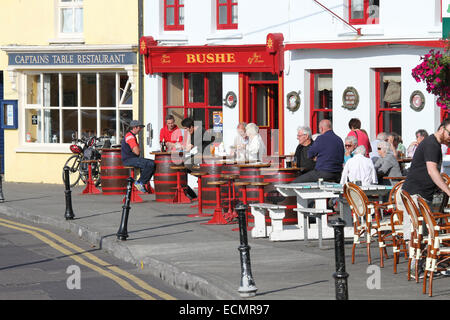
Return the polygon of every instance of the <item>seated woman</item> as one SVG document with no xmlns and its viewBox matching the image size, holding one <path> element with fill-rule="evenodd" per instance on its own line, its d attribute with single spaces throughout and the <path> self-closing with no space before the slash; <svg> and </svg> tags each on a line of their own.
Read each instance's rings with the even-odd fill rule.
<svg viewBox="0 0 450 320">
<path fill-rule="evenodd" d="M 249 139 L 249 141 L 246 147 L 246 157 L 249 162 L 262 161 L 264 156 L 266 155 L 266 148 L 264 143 L 259 133 L 259 129 L 257 125 L 253 123 L 249 123 L 246 127 L 246 133 Z"/>
<path fill-rule="evenodd" d="M 375 163 L 374 166 L 377 172 L 378 180 L 380 184 L 390 185 L 388 184 L 394 185 L 399 180 L 387 180 L 382 177 L 401 177 L 402 173 L 398 162 L 396 158 L 391 150 L 391 144 L 385 141 L 378 142 L 377 150 L 380 157 Z"/>
</svg>

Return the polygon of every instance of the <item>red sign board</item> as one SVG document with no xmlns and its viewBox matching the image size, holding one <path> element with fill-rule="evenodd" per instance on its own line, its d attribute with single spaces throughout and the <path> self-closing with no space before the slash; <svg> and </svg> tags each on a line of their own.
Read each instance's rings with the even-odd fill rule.
<svg viewBox="0 0 450 320">
<path fill-rule="evenodd" d="M 283 57 L 282 52 L 282 36 L 268 34 L 266 45 L 211 46 L 158 46 L 156 41 L 151 37 L 142 37 L 140 43 L 140 52 L 145 55 L 146 74 L 172 72 L 262 72 L 281 73 L 283 64 L 282 61 Z"/>
</svg>

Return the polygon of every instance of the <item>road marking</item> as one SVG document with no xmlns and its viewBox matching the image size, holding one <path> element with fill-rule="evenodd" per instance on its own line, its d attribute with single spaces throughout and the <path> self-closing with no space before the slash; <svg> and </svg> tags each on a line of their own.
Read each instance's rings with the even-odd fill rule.
<svg viewBox="0 0 450 320">
<path fill-rule="evenodd" d="M 5 219 L 0 218 L 4 223 L 0 223 L 1 225 L 29 233 L 48 244 L 57 250 L 67 255 L 73 259 L 78 258 L 74 253 L 64 248 L 47 238 L 32 230 L 35 230 L 43 233 L 54 239 L 64 245 L 74 250 L 94 262 L 129 279 L 142 288 L 157 295 L 162 298 L 168 300 L 176 300 L 176 298 L 149 285 L 147 283 L 126 271 L 114 266 L 112 266 L 108 263 L 83 249 L 48 230 L 28 225 Z M 138 296 L 150 298 L 151 300 L 155 300 L 155 298 L 141 291 L 136 289 L 120 278 L 80 258 L 84 262 L 82 264 L 112 279 L 117 282 L 116 280 L 120 280 L 122 284 L 127 284 L 127 288 L 121 285 L 126 289 L 138 295 Z M 9 224 L 12 224 L 16 226 L 7 225 Z M 21 227 L 27 228 L 25 229 L 19 227 Z"/>
</svg>

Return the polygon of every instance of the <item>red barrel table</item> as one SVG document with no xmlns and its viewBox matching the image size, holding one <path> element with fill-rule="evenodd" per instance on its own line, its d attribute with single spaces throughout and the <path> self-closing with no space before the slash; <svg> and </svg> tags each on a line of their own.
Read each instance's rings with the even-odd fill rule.
<svg viewBox="0 0 450 320">
<path fill-rule="evenodd" d="M 274 186 L 277 184 L 286 184 L 292 182 L 300 173 L 300 168 L 274 168 L 262 168 L 261 172 L 263 176 L 263 181 L 270 183 L 265 189 L 264 199 L 266 203 L 270 202 L 267 198 L 269 192 L 274 191 L 279 195 L 280 195 Z M 297 224 L 297 215 L 293 209 L 297 207 L 296 196 L 291 196 L 282 201 L 277 204 L 286 206 L 285 217 L 283 220 L 283 225 L 293 225 Z M 266 220 L 266 224 L 271 225 L 271 219 L 267 215 Z"/>
<path fill-rule="evenodd" d="M 272 166 L 268 163 L 250 163 L 246 164 L 237 164 L 240 169 L 239 174 L 240 175 L 238 181 L 243 182 L 263 182 L 263 176 L 261 172 L 261 168 L 266 168 Z M 247 188 L 247 200 L 249 204 L 259 202 L 259 188 L 249 185 Z M 239 198 L 242 199 L 242 194 L 239 188 Z"/>
<path fill-rule="evenodd" d="M 155 160 L 156 168 L 154 175 L 155 197 L 156 202 L 172 202 L 174 198 L 177 185 L 177 170 L 171 169 L 171 166 L 179 165 L 182 161 L 178 154 L 173 154 L 170 152 L 151 152 L 155 157 L 154 162 Z M 182 173 L 180 179 L 181 184 L 187 184 L 187 177 L 186 173 Z"/>
<path fill-rule="evenodd" d="M 110 195 L 125 194 L 127 186 L 127 179 L 129 176 L 129 170 L 124 168 L 121 158 L 121 148 L 113 148 L 111 149 L 102 149 L 101 164 L 101 178 L 102 192 L 106 195 Z"/>
<path fill-rule="evenodd" d="M 202 179 L 202 192 L 203 196 L 202 200 L 204 209 L 215 209 L 216 205 L 216 188 L 207 182 L 220 181 L 222 172 L 223 165 L 221 157 L 207 157 L 203 157 L 203 161 L 200 165 L 200 172 L 206 173 Z"/>
</svg>

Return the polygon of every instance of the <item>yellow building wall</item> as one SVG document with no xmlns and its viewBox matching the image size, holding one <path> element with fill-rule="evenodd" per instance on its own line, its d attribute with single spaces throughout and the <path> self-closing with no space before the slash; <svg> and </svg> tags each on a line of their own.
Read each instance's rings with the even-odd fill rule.
<svg viewBox="0 0 450 320">
<path fill-rule="evenodd" d="M 0 0 L 0 30 L 3 30 L 0 36 L 0 46 L 15 45 L 27 45 L 46 46 L 50 45 L 51 40 L 56 38 L 56 0 Z M 86 45 L 117 45 L 124 44 L 137 46 L 138 40 L 138 1 L 108 0 L 83 0 L 84 20 L 84 39 Z M 4 134 L 5 144 L 5 181 L 15 182 L 48 183 L 62 184 L 62 169 L 66 161 L 72 154 L 67 146 L 67 153 L 53 153 L 19 152 L 15 150 L 21 146 L 20 139 L 20 117 L 19 118 L 19 130 L 5 130 Z M 0 50 L 0 70 L 4 70 L 4 99 L 18 99 L 20 87 L 18 75 L 16 83 L 16 90 L 13 89 L 9 79 L 8 66 L 8 57 L 5 51 Z M 133 110 L 134 118 L 137 118 L 138 110 L 137 102 L 138 92 L 136 88 L 133 98 Z M 136 66 L 135 85 L 138 89 L 137 67 Z M 23 105 L 19 105 L 19 113 L 23 113 Z"/>
</svg>

